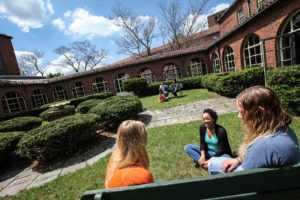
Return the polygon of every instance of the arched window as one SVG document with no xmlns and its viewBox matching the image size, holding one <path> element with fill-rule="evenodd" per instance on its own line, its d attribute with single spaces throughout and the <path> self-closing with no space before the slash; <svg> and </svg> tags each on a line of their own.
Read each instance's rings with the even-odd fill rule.
<svg viewBox="0 0 300 200">
<path fill-rule="evenodd" d="M 255 34 L 253 34 L 249 36 L 245 42 L 243 50 L 244 54 L 244 68 L 248 68 L 253 67 L 262 66 L 262 50 L 261 52 L 262 46 L 260 38 Z"/>
<path fill-rule="evenodd" d="M 167 81 L 168 80 L 174 80 L 176 77 L 176 79 L 180 79 L 181 77 L 180 71 L 179 67 L 178 67 L 174 64 L 168 64 L 163 67 L 163 80 Z"/>
<path fill-rule="evenodd" d="M 38 89 L 34 91 L 32 95 L 32 99 L 33 107 L 36 107 L 41 106 L 48 103 L 48 102 L 47 98 L 45 94 L 42 90 Z"/>
<path fill-rule="evenodd" d="M 300 10 L 299 10 L 293 14 L 286 23 L 283 29 L 282 34 L 288 34 L 281 37 L 280 38 L 280 66 L 288 66 L 298 64 L 300 64 L 300 57 L 297 55 L 300 55 Z"/>
<path fill-rule="evenodd" d="M 188 71 L 187 69 L 188 75 L 189 76 L 197 76 L 207 74 L 207 68 L 206 64 L 203 60 L 199 58 L 194 58 L 196 59 L 191 60 L 188 66 Z"/>
<path fill-rule="evenodd" d="M 215 53 L 214 52 L 212 57 L 213 65 L 214 73 L 221 73 L 222 72 L 220 62 L 219 56 Z"/>
<path fill-rule="evenodd" d="M 128 79 L 129 77 L 129 75 L 124 73 L 122 73 L 118 74 L 115 78 L 114 83 L 115 90 L 118 94 L 118 92 L 122 92 L 123 91 L 122 82 L 123 81 Z"/>
<path fill-rule="evenodd" d="M 81 97 L 86 95 L 85 87 L 83 83 L 81 82 L 75 82 L 77 83 L 73 84 L 72 89 L 72 93 L 74 98 Z"/>
<path fill-rule="evenodd" d="M 148 84 L 156 82 L 156 80 L 154 74 L 151 69 L 145 68 L 143 69 L 141 69 L 138 74 L 138 77 L 142 77 L 146 79 L 146 81 Z"/>
<path fill-rule="evenodd" d="M 223 55 L 224 55 L 224 61 L 225 71 L 227 72 L 232 71 L 236 71 L 236 67 L 234 54 L 233 50 L 230 46 L 226 46 L 228 47 L 225 47 Z"/>
<path fill-rule="evenodd" d="M 54 102 L 55 100 L 55 102 L 64 100 L 68 99 L 65 97 L 67 96 L 65 90 L 62 88 L 64 87 L 58 86 L 56 87 L 55 88 L 53 92 Z"/>
<path fill-rule="evenodd" d="M 102 78 L 97 78 L 93 81 L 92 86 L 94 95 L 96 93 L 108 92 L 106 91 L 108 91 L 107 88 L 107 82 Z"/>
<path fill-rule="evenodd" d="M 22 111 L 26 110 L 26 106 L 24 98 L 19 94 L 15 92 L 9 92 L 4 95 L 6 96 L 3 96 L 2 101 L 3 109 L 5 113 L 10 113 L 15 112 Z"/>
</svg>

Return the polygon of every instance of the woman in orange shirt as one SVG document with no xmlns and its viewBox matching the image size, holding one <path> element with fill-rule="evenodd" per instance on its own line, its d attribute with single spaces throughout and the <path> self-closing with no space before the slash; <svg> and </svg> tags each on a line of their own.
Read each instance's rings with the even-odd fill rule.
<svg viewBox="0 0 300 200">
<path fill-rule="evenodd" d="M 167 97 L 164 95 L 162 90 L 160 88 L 159 91 L 159 95 L 158 102 L 160 103 L 165 102 L 169 100 L 168 97 Z"/>
<path fill-rule="evenodd" d="M 141 122 L 132 120 L 128 120 L 121 123 L 118 129 L 117 134 L 117 143 L 118 147 L 112 154 L 106 171 L 105 188 L 111 188 L 142 184 L 153 183 L 154 181 L 152 174 L 148 171 L 149 163 L 149 158 L 147 154 L 146 147 L 148 142 L 146 129 L 145 125 Z"/>
</svg>

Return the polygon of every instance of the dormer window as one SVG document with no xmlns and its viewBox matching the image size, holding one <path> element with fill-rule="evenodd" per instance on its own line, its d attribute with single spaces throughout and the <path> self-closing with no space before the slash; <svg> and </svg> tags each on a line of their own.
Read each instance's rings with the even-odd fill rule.
<svg viewBox="0 0 300 200">
<path fill-rule="evenodd" d="M 260 8 L 267 4 L 269 1 L 270 0 L 258 0 L 258 8 Z"/>
<path fill-rule="evenodd" d="M 238 22 L 239 24 L 244 22 L 245 20 L 244 13 L 243 12 L 243 8 L 242 8 L 240 9 L 239 9 L 237 14 L 238 16 Z"/>
</svg>

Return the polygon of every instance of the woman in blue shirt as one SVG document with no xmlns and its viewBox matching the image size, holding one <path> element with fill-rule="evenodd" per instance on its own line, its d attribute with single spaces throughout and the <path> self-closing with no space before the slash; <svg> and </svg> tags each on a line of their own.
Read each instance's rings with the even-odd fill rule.
<svg viewBox="0 0 300 200">
<path fill-rule="evenodd" d="M 293 130 L 288 126 L 293 122 L 291 118 L 283 108 L 277 95 L 270 89 L 263 86 L 254 86 L 245 90 L 237 96 L 237 106 L 239 113 L 238 118 L 242 119 L 245 126 L 245 135 L 244 140 L 240 147 L 239 153 L 239 157 L 230 159 L 213 158 L 208 163 L 208 170 L 210 174 L 227 173 L 225 172 L 239 171 L 256 168 L 276 167 L 300 162 L 300 152 L 297 138 Z"/>
<path fill-rule="evenodd" d="M 202 117 L 203 124 L 199 127 L 200 137 L 200 146 L 189 144 L 185 145 L 184 149 L 187 154 L 194 160 L 195 167 L 200 167 L 207 168 L 207 160 L 213 157 L 222 157 L 231 158 L 232 154 L 230 146 L 227 137 L 226 129 L 216 123 L 218 116 L 216 112 L 211 109 L 204 109 Z"/>
</svg>

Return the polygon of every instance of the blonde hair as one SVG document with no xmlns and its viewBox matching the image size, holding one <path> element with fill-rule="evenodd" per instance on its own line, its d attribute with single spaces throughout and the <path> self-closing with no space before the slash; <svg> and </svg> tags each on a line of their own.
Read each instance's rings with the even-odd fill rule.
<svg viewBox="0 0 300 200">
<path fill-rule="evenodd" d="M 281 104 L 279 99 L 275 92 L 270 89 L 263 86 L 254 86 L 247 89 L 242 92 L 237 96 L 237 100 L 243 108 L 243 120 L 245 131 L 245 135 L 244 140 L 240 147 L 239 151 L 239 155 L 242 160 L 244 159 L 248 146 L 253 142 L 258 139 L 268 135 L 272 135 L 280 129 L 284 128 L 287 129 L 289 124 L 291 124 L 292 120 L 290 116 L 284 109 Z M 263 112 L 262 107 L 264 110 Z"/>
<path fill-rule="evenodd" d="M 146 149 L 146 141 L 145 141 L 147 136 L 146 129 L 145 125 L 141 122 L 132 120 L 129 120 L 122 122 L 119 127 L 117 133 L 117 143 L 120 156 L 120 160 L 117 161 L 116 167 L 119 168 L 124 168 L 133 165 L 141 165 L 147 168 L 149 167 L 149 158 Z"/>
</svg>

